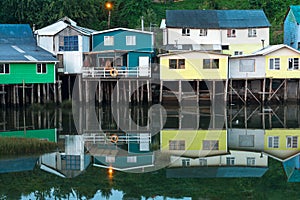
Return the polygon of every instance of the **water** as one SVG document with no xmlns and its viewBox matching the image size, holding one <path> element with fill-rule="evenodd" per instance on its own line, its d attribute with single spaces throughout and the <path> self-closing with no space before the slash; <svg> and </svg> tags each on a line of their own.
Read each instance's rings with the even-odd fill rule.
<svg viewBox="0 0 300 200">
<path fill-rule="evenodd" d="M 235 106 L 163 107 L 127 106 L 109 106 L 97 108 L 90 106 L 75 106 L 71 109 L 24 109 L 2 108 L 0 118 L 0 136 L 32 137 L 59 143 L 63 147 L 60 151 L 37 156 L 0 157 L 0 199 L 246 199 L 282 199 L 287 197 L 296 198 L 300 196 L 299 188 L 300 174 L 299 140 L 300 136 L 300 118 L 299 105 L 249 106 Z"/>
</svg>

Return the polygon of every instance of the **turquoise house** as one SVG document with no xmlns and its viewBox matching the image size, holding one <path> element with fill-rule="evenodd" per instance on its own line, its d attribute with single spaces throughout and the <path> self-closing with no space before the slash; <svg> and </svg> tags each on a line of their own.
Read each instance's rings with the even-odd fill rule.
<svg viewBox="0 0 300 200">
<path fill-rule="evenodd" d="M 289 6 L 288 10 L 284 19 L 284 44 L 288 45 L 295 49 L 300 50 L 300 34 L 299 36 L 300 30 L 300 25 L 299 27 L 300 19 L 300 5 L 292 5 L 290 6 Z"/>
<path fill-rule="evenodd" d="M 105 69 L 107 73 L 108 72 L 113 69 L 113 70 L 117 70 L 117 75 L 124 77 L 151 77 L 150 68 L 152 60 L 154 56 L 154 36 L 153 32 L 142 31 L 138 30 L 123 28 L 115 28 L 111 29 L 92 33 L 92 48 L 91 52 L 84 53 L 83 62 L 83 76 L 86 77 L 92 74 L 101 74 L 100 78 L 101 77 L 108 78 L 112 78 L 109 76 L 105 76 Z"/>
</svg>

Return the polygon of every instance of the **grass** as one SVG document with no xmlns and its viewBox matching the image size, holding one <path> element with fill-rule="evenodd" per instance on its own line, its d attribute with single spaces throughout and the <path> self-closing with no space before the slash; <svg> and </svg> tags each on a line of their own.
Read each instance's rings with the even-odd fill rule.
<svg viewBox="0 0 300 200">
<path fill-rule="evenodd" d="M 51 152 L 55 151 L 58 147 L 56 143 L 43 140 L 28 138 L 5 137 L 4 137 L 0 137 L 0 155 L 22 155 L 39 154 Z"/>
</svg>

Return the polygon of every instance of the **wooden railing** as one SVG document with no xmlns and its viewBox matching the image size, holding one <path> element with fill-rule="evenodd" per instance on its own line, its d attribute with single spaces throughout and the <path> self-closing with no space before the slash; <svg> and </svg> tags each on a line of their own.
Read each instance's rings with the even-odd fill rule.
<svg viewBox="0 0 300 200">
<path fill-rule="evenodd" d="M 150 78 L 151 76 L 151 68 L 149 67 L 137 67 L 134 69 L 128 69 L 121 67 L 115 67 L 112 69 L 106 69 L 98 67 L 84 67 L 82 70 L 82 77 L 85 78 Z"/>
</svg>

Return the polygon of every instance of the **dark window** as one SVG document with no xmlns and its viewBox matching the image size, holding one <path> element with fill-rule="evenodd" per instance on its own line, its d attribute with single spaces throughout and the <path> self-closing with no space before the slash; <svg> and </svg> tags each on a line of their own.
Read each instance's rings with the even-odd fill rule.
<svg viewBox="0 0 300 200">
<path fill-rule="evenodd" d="M 203 62 L 203 69 L 219 69 L 219 59 L 204 59 Z"/>
<path fill-rule="evenodd" d="M 236 30 L 234 29 L 228 29 L 227 32 L 227 37 L 236 37 Z"/>
<path fill-rule="evenodd" d="M 169 150 L 185 150 L 185 141 L 183 140 L 170 140 L 169 143 Z"/>
<path fill-rule="evenodd" d="M 169 69 L 185 69 L 185 59 L 170 59 L 169 62 Z"/>
<path fill-rule="evenodd" d="M 289 62 L 288 67 L 289 65 L 288 69 L 291 70 L 298 70 L 299 68 L 299 58 L 289 58 L 288 60 Z"/>
<path fill-rule="evenodd" d="M 10 65 L 8 64 L 3 64 L 5 63 L 1 64 L 0 65 L 0 74 L 9 74 L 10 72 Z"/>
<path fill-rule="evenodd" d="M 219 141 L 217 140 L 203 140 L 203 148 L 201 149 L 206 150 L 219 150 Z"/>
<path fill-rule="evenodd" d="M 190 29 L 186 28 L 183 28 L 182 31 L 182 35 L 185 36 L 190 36 Z"/>
<path fill-rule="evenodd" d="M 38 63 L 37 66 L 37 73 L 39 74 L 43 74 L 47 73 L 47 67 L 46 63 Z"/>
<path fill-rule="evenodd" d="M 78 51 L 78 36 L 64 36 L 63 39 L 63 44 L 60 44 L 59 49 L 61 51 Z"/>
<path fill-rule="evenodd" d="M 222 46 L 222 50 L 229 50 L 229 45 L 222 45 L 221 48 Z"/>
</svg>

